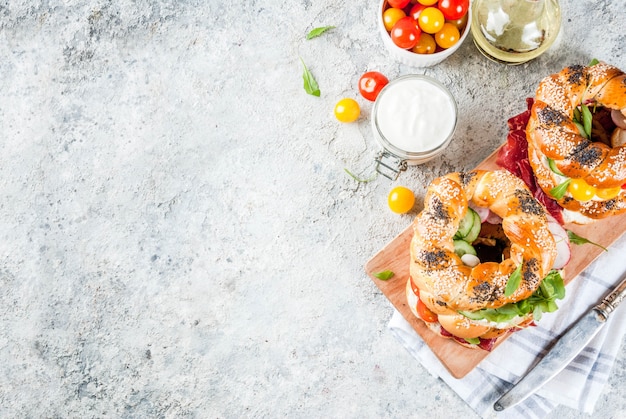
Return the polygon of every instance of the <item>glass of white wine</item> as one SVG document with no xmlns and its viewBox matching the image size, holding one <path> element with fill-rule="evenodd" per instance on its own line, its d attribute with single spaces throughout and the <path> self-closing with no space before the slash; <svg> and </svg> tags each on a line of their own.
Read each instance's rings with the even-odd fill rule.
<svg viewBox="0 0 626 419">
<path fill-rule="evenodd" d="M 561 22 L 561 15 L 558 0 L 473 0 L 472 5 L 472 19 L 471 30 L 475 45 L 487 57 L 497 62 L 514 65 L 528 62 L 545 52 L 553 43 L 559 33 Z"/>
</svg>

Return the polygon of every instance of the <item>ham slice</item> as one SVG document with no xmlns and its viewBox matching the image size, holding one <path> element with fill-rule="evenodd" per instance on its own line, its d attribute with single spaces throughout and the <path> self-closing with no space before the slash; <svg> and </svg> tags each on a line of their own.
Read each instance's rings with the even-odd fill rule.
<svg viewBox="0 0 626 419">
<path fill-rule="evenodd" d="M 527 110 L 509 119 L 507 122 L 509 129 L 506 142 L 500 149 L 497 155 L 496 164 L 512 173 L 523 180 L 531 191 L 533 195 L 560 224 L 564 223 L 562 213 L 562 209 L 557 202 L 548 196 L 538 185 L 528 159 L 528 144 L 526 138 L 526 127 L 530 117 L 532 107 L 534 100 L 531 98 L 526 98 Z"/>
</svg>

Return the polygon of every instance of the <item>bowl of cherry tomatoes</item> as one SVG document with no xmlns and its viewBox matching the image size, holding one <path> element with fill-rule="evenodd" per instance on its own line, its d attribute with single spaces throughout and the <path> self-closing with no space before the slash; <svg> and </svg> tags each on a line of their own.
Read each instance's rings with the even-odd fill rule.
<svg viewBox="0 0 626 419">
<path fill-rule="evenodd" d="M 393 57 L 404 64 L 417 67 L 428 67 L 438 64 L 453 54 L 461 45 L 470 32 L 471 13 L 470 0 L 381 0 L 377 18 L 379 31 L 384 45 Z"/>
</svg>

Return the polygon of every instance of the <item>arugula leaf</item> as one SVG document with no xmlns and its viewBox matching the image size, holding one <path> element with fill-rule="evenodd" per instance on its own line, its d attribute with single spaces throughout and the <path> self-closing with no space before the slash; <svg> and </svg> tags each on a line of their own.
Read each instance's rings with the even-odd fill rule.
<svg viewBox="0 0 626 419">
<path fill-rule="evenodd" d="M 567 230 L 567 234 L 569 239 L 571 243 L 578 245 L 586 244 L 590 244 L 594 245 L 603 249 L 603 250 L 608 252 L 608 249 L 604 247 L 597 243 L 591 241 L 583 237 L 579 236 L 575 233 L 569 230 Z"/>
<path fill-rule="evenodd" d="M 559 271 L 553 270 L 542 280 L 539 288 L 527 299 L 514 303 L 510 303 L 496 309 L 483 309 L 471 312 L 467 311 L 459 311 L 460 314 L 472 320 L 485 320 L 498 323 L 504 323 L 509 321 L 518 316 L 522 317 L 532 312 L 534 319 L 538 321 L 544 312 L 552 312 L 558 309 L 555 300 L 564 298 L 566 292 L 563 280 Z"/>
<path fill-rule="evenodd" d="M 320 90 L 318 85 L 315 79 L 308 69 L 301 57 L 300 60 L 303 66 L 303 72 L 304 88 L 307 93 L 311 95 L 319 97 L 320 95 Z"/>
<path fill-rule="evenodd" d="M 480 344 L 480 338 L 464 338 L 465 341 L 470 344 L 474 344 L 476 345 Z"/>
<path fill-rule="evenodd" d="M 547 157 L 546 157 L 550 170 L 557 174 L 561 176 L 565 176 L 558 168 L 555 163 L 554 160 Z"/>
<path fill-rule="evenodd" d="M 523 264 L 523 260 L 520 264 L 510 276 L 507 282 L 505 289 L 504 295 L 508 297 L 512 295 L 518 289 L 521 282 L 521 271 Z"/>
<path fill-rule="evenodd" d="M 550 190 L 549 193 L 551 196 L 557 199 L 561 199 L 564 196 L 571 181 L 571 179 L 567 179 L 566 181 L 555 187 Z"/>
<path fill-rule="evenodd" d="M 395 275 L 394 272 L 393 272 L 389 270 L 385 270 L 377 273 L 372 273 L 374 274 L 372 275 L 381 280 L 387 280 L 391 278 Z"/>
<path fill-rule="evenodd" d="M 595 65 L 599 63 L 599 60 L 595 58 L 593 58 L 588 65 L 590 67 Z"/>
<path fill-rule="evenodd" d="M 306 39 L 309 40 L 318 37 L 327 31 L 335 28 L 335 26 L 325 26 L 323 27 L 319 27 L 315 28 L 309 32 L 306 36 Z"/>
<path fill-rule="evenodd" d="M 372 181 L 376 179 L 378 174 L 378 172 L 375 172 L 374 175 L 369 178 L 363 179 L 358 177 L 352 173 L 346 168 L 344 168 L 344 171 L 356 181 L 362 183 L 367 183 Z"/>
<path fill-rule="evenodd" d="M 587 138 L 591 138 L 592 122 L 592 114 L 588 107 L 584 104 L 582 104 L 581 107 L 583 121 L 583 125 L 585 133 L 587 134 Z"/>
</svg>

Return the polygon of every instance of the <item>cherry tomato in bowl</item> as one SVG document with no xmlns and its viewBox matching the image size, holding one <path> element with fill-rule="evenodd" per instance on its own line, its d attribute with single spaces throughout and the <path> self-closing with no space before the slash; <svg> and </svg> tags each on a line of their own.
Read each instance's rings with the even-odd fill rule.
<svg viewBox="0 0 626 419">
<path fill-rule="evenodd" d="M 395 24 L 402 18 L 406 17 L 406 13 L 402 9 L 394 8 L 387 8 L 383 13 L 383 20 L 385 28 L 389 33 Z"/>
<path fill-rule="evenodd" d="M 466 15 L 469 8 L 469 0 L 439 0 L 437 7 L 443 14 L 446 20 L 456 20 L 461 18 Z"/>
<path fill-rule="evenodd" d="M 388 84 L 389 82 L 388 78 L 381 73 L 375 71 L 371 71 L 363 74 L 359 80 L 359 90 L 361 95 L 366 99 L 370 101 L 375 101 L 377 96 L 384 86 Z"/>
<path fill-rule="evenodd" d="M 410 0 L 388 0 L 388 4 L 392 7 L 395 8 L 402 9 L 407 6 L 410 2 Z"/>
<path fill-rule="evenodd" d="M 411 49 L 418 43 L 421 32 L 417 25 L 415 20 L 408 16 L 406 16 L 397 21 L 391 31 L 391 38 L 395 45 L 403 49 Z"/>
<path fill-rule="evenodd" d="M 389 207 L 394 213 L 403 214 L 409 212 L 413 208 L 415 201 L 415 197 L 413 192 L 409 189 L 402 186 L 398 186 L 393 188 L 390 192 L 388 196 L 388 203 Z"/>
</svg>

